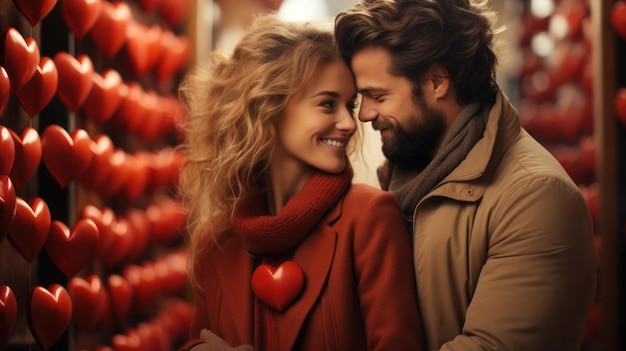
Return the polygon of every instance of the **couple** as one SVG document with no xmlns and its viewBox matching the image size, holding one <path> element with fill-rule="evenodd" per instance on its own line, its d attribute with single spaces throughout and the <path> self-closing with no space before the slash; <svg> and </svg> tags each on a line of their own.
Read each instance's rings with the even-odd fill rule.
<svg viewBox="0 0 626 351">
<path fill-rule="evenodd" d="M 181 96 L 189 111 L 184 144 L 186 163 L 181 174 L 181 190 L 189 215 L 190 267 L 196 306 L 190 341 L 180 350 L 578 350 L 585 321 L 595 297 L 597 259 L 590 213 L 577 187 L 551 155 L 520 127 L 517 113 L 495 82 L 496 58 L 492 48 L 494 14 L 484 5 L 464 0 L 366 0 L 336 17 L 334 34 L 309 25 L 284 23 L 271 16 L 259 17 L 228 57 L 214 53 L 210 64 L 194 72 L 181 84 Z M 347 156 L 358 144 L 357 118 L 380 132 L 386 161 L 378 170 L 382 190 L 352 183 L 352 170 Z"/>
</svg>

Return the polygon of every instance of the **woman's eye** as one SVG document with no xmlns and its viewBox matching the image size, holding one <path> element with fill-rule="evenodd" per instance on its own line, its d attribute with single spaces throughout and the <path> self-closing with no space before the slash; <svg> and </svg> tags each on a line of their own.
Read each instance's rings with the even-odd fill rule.
<svg viewBox="0 0 626 351">
<path fill-rule="evenodd" d="M 326 101 L 323 101 L 321 104 L 321 106 L 331 109 L 333 109 L 335 106 L 335 102 L 330 100 Z"/>
<path fill-rule="evenodd" d="M 357 109 L 359 105 L 357 101 L 354 101 L 346 105 L 348 109 L 348 110 L 352 111 Z"/>
</svg>

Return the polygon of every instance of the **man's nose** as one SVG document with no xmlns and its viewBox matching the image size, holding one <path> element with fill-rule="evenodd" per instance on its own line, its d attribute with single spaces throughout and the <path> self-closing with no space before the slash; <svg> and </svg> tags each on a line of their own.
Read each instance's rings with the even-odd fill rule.
<svg viewBox="0 0 626 351">
<path fill-rule="evenodd" d="M 358 117 L 360 121 L 365 122 L 369 122 L 377 118 L 378 114 L 377 110 L 374 105 L 374 104 L 370 102 L 368 98 L 363 98 L 360 107 Z"/>
</svg>

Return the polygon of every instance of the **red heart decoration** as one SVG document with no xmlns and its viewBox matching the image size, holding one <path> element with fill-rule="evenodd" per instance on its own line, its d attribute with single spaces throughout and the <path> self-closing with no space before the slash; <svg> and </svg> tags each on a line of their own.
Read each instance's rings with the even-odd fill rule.
<svg viewBox="0 0 626 351">
<path fill-rule="evenodd" d="M 178 72 L 184 68 L 189 60 L 191 51 L 189 40 L 184 37 L 179 37 L 170 31 L 166 31 L 161 35 L 161 39 L 160 41 L 162 48 L 167 54 L 162 55 L 161 59 L 156 67 L 156 76 L 158 81 L 161 82 L 165 81 L 171 78 L 173 74 Z"/>
<path fill-rule="evenodd" d="M 60 4 L 61 13 L 65 23 L 68 27 L 78 39 L 82 39 L 87 32 L 93 27 L 101 12 L 102 8 L 102 0 L 62 0 Z"/>
<path fill-rule="evenodd" d="M 144 112 L 143 123 L 136 129 L 136 133 L 147 143 L 153 142 L 158 135 L 160 120 L 163 116 L 160 109 L 160 96 L 153 90 L 144 91 L 143 97 L 139 101 L 140 104 Z"/>
<path fill-rule="evenodd" d="M 15 144 L 11 135 L 10 130 L 0 124 L 0 175 L 9 175 L 14 162 L 15 156 Z"/>
<path fill-rule="evenodd" d="M 133 237 L 132 228 L 125 218 L 115 218 L 110 228 L 113 235 L 113 245 L 101 257 L 102 260 L 105 266 L 109 268 L 113 268 L 123 262 L 127 258 L 129 253 L 133 246 Z"/>
<path fill-rule="evenodd" d="M 0 242 L 2 242 L 6 236 L 14 220 L 16 213 L 16 199 L 15 190 L 10 178 L 5 175 L 0 175 Z"/>
<path fill-rule="evenodd" d="M 149 12 L 156 8 L 156 7 L 159 3 L 162 0 L 137 0 L 141 8 L 144 12 Z"/>
<path fill-rule="evenodd" d="M 115 219 L 115 214 L 111 208 L 106 208 L 102 211 L 94 205 L 86 205 L 82 211 L 82 218 L 90 219 L 95 223 L 98 228 L 99 233 L 98 242 L 98 254 L 101 258 L 108 251 L 114 243 L 114 235 L 111 228 L 112 224 Z"/>
<path fill-rule="evenodd" d="M 151 59 L 149 56 L 150 46 L 149 42 L 147 40 L 147 28 L 142 24 L 137 22 L 131 21 L 127 27 L 125 44 L 124 48 L 126 63 L 136 77 L 141 77 L 147 73 Z"/>
<path fill-rule="evenodd" d="M 57 90 L 58 82 L 58 72 L 54 61 L 48 57 L 42 57 L 38 67 L 31 79 L 15 94 L 20 103 L 32 118 L 42 110 L 51 100 Z"/>
<path fill-rule="evenodd" d="M 91 140 L 87 132 L 82 129 L 75 129 L 69 136 L 66 131 L 59 125 L 51 125 L 47 127 L 42 136 L 42 158 L 44 163 L 51 174 L 63 189 L 72 181 L 79 178 L 87 169 L 93 157 L 93 153 L 90 148 Z"/>
<path fill-rule="evenodd" d="M 11 91 L 15 92 L 22 88 L 30 79 L 36 71 L 40 61 L 40 51 L 36 41 L 32 38 L 24 39 L 20 33 L 14 28 L 9 28 L 6 33 L 4 44 L 4 62 L 6 71 L 10 79 L 11 85 Z"/>
<path fill-rule="evenodd" d="M 191 6 L 191 2 L 188 0 L 160 0 L 160 2 L 157 10 L 161 17 L 172 26 L 176 26 L 186 19 L 190 11 Z"/>
<path fill-rule="evenodd" d="M 132 19 L 132 13 L 129 5 L 125 2 L 116 2 L 114 3 L 103 1 L 101 12 L 89 33 L 96 46 L 98 46 L 105 56 L 110 58 L 120 50 L 123 45 L 126 38 L 126 33 L 127 27 Z"/>
<path fill-rule="evenodd" d="M 94 69 L 91 59 L 85 54 L 81 55 L 76 58 L 66 52 L 60 52 L 55 55 L 54 60 L 59 72 L 59 81 L 57 95 L 63 104 L 67 106 L 71 111 L 75 111 L 82 105 L 92 89 L 93 82 L 92 80 Z"/>
<path fill-rule="evenodd" d="M 83 218 L 76 222 L 71 230 L 63 223 L 59 221 L 52 221 L 50 231 L 45 246 L 46 252 L 55 265 L 69 278 L 75 276 L 88 262 L 93 261 L 97 248 L 99 231 L 97 226 L 92 220 Z"/>
<path fill-rule="evenodd" d="M 109 166 L 110 166 L 111 171 L 106 179 L 97 190 L 99 195 L 104 199 L 107 199 L 119 193 L 124 187 L 129 178 L 130 174 L 129 169 L 126 165 L 126 159 L 127 155 L 125 151 L 121 149 L 117 149 L 111 157 Z"/>
<path fill-rule="evenodd" d="M 256 296 L 262 301 L 280 312 L 286 307 L 298 296 L 302 289 L 304 284 L 304 276 L 302 271 L 296 263 L 292 261 L 285 261 L 276 268 L 262 263 L 254 272 L 252 278 L 252 289 Z"/>
<path fill-rule="evenodd" d="M 618 0 L 613 5 L 611 12 L 611 21 L 614 28 L 617 33 L 624 39 L 626 39 L 626 1 Z"/>
<path fill-rule="evenodd" d="M 0 348 L 3 349 L 8 342 L 12 334 L 17 318 L 17 302 L 14 294 L 12 290 L 9 286 L 3 285 L 0 288 Z"/>
<path fill-rule="evenodd" d="M 33 26 L 40 22 L 43 18 L 47 16 L 57 3 L 57 0 L 14 0 L 14 2 L 19 11 L 25 16 L 30 23 Z"/>
<path fill-rule="evenodd" d="M 134 132 L 141 127 L 145 113 L 140 102 L 145 94 L 141 85 L 135 81 L 133 81 L 127 84 L 123 84 L 120 89 L 121 101 L 119 106 L 113 117 L 116 124 L 125 128 L 129 132 Z"/>
<path fill-rule="evenodd" d="M 622 125 L 626 126 L 626 88 L 619 88 L 617 92 L 616 93 L 614 101 L 615 109 L 617 115 L 622 124 Z"/>
<path fill-rule="evenodd" d="M 158 294 L 158 289 L 156 275 L 152 267 L 148 263 L 144 266 L 134 265 L 125 266 L 123 270 L 122 275 L 130 284 L 133 290 L 133 302 L 131 306 L 135 314 L 145 316 L 154 307 L 154 303 Z"/>
<path fill-rule="evenodd" d="M 10 176 L 17 189 L 21 189 L 23 185 L 27 183 L 36 171 L 41 161 L 42 155 L 42 147 L 41 140 L 37 131 L 31 127 L 26 127 L 22 132 L 20 138 L 14 131 L 9 130 L 13 139 L 15 148 L 15 157 L 13 165 L 11 169 Z"/>
<path fill-rule="evenodd" d="M 80 178 L 81 181 L 84 186 L 89 189 L 96 189 L 104 183 L 111 172 L 110 160 L 114 153 L 114 146 L 112 140 L 105 134 L 100 134 L 90 142 L 90 147 L 93 154 L 92 160 L 89 165 L 89 166 Z"/>
<path fill-rule="evenodd" d="M 73 307 L 73 319 L 78 330 L 85 332 L 89 332 L 93 331 L 100 321 L 103 316 L 107 307 L 108 297 L 104 287 L 100 279 L 97 275 L 89 275 L 86 279 L 75 277 L 71 279 L 68 285 L 68 291 L 72 301 Z"/>
<path fill-rule="evenodd" d="M 144 349 L 139 335 L 135 329 L 129 329 L 123 334 L 117 334 L 113 336 L 112 341 L 113 348 L 117 351 L 139 351 Z"/>
<path fill-rule="evenodd" d="M 43 350 L 47 350 L 56 343 L 66 330 L 71 322 L 72 312 L 72 301 L 66 289 L 62 286 L 58 284 L 52 284 L 48 290 L 40 286 L 35 287 L 31 291 L 29 304 L 27 306 L 27 314 L 28 322 L 32 335 Z"/>
<path fill-rule="evenodd" d="M 121 75 L 115 70 L 109 69 L 101 75 L 94 71 L 92 79 L 93 83 L 92 88 L 81 108 L 85 115 L 96 124 L 101 125 L 114 115 L 114 113 L 120 105 L 122 98 L 120 94 L 120 89 L 123 83 Z"/>
<path fill-rule="evenodd" d="M 17 198 L 16 207 L 16 215 L 10 230 L 8 239 L 20 254 L 31 264 L 45 243 L 51 226 L 51 214 L 47 205 L 43 199 L 37 197 L 32 199 L 28 203 L 21 198 Z"/>
<path fill-rule="evenodd" d="M 1 119 L 8 105 L 9 98 L 11 91 L 10 79 L 4 67 L 0 66 L 0 117 Z"/>
<path fill-rule="evenodd" d="M 141 195 L 143 195 L 148 185 L 149 179 L 149 170 L 147 160 L 142 153 L 137 153 L 133 154 L 126 154 L 125 164 L 129 172 L 129 176 L 127 181 L 124 185 L 123 192 L 128 203 L 133 203 L 139 199 Z"/>
<path fill-rule="evenodd" d="M 150 241 L 150 237 L 149 224 L 144 212 L 140 209 L 132 208 L 126 211 L 126 217 L 132 229 L 133 235 L 133 245 L 128 255 L 128 262 L 137 262 L 143 255 Z"/>
<path fill-rule="evenodd" d="M 175 200 L 158 200 L 147 207 L 145 212 L 150 224 L 151 232 L 151 237 L 154 243 L 163 244 L 168 244 L 178 236 L 180 231 L 184 226 L 186 218 L 185 212 L 180 202 Z"/>
<path fill-rule="evenodd" d="M 133 299 L 133 290 L 131 285 L 124 277 L 114 274 L 109 276 L 107 283 L 110 299 L 110 303 L 115 324 L 118 326 L 126 325 L 126 322 L 129 315 Z"/>
</svg>

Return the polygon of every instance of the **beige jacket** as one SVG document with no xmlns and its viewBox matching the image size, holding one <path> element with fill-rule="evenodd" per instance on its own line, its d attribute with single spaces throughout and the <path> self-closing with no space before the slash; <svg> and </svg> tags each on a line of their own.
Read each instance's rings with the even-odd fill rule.
<svg viewBox="0 0 626 351">
<path fill-rule="evenodd" d="M 517 113 L 502 93 L 490 112 L 485 134 L 462 163 L 419 203 L 414 213 L 414 258 L 422 318 L 429 350 L 506 350 L 537 351 L 578 350 L 586 319 L 595 297 L 598 259 L 594 244 L 592 222 L 586 202 L 575 184 L 555 159 L 520 126 Z"/>
</svg>

